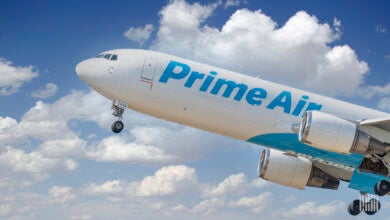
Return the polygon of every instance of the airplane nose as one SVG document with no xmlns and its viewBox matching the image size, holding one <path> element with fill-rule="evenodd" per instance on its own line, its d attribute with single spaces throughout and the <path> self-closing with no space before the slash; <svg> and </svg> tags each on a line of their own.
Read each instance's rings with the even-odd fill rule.
<svg viewBox="0 0 390 220">
<path fill-rule="evenodd" d="M 83 78 L 81 79 L 85 80 L 88 74 L 89 70 L 89 62 L 87 61 L 83 61 L 78 64 L 77 64 L 76 68 L 76 72 L 80 78 Z"/>
</svg>

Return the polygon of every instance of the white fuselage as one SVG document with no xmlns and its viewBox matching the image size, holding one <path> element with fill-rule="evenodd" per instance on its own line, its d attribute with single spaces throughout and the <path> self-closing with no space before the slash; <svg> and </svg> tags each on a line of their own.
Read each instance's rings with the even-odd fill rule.
<svg viewBox="0 0 390 220">
<path fill-rule="evenodd" d="M 103 54 L 118 54 L 117 60 L 110 60 L 102 58 L 91 58 L 79 64 L 77 71 L 81 78 L 97 91 L 111 100 L 117 99 L 127 103 L 129 108 L 159 118 L 246 141 L 256 136 L 268 134 L 293 134 L 292 126 L 300 121 L 305 111 L 310 110 L 318 110 L 344 118 L 354 120 L 388 117 L 389 114 L 318 95 L 223 69 L 177 57 L 157 52 L 141 50 L 123 49 L 108 51 Z"/>
</svg>

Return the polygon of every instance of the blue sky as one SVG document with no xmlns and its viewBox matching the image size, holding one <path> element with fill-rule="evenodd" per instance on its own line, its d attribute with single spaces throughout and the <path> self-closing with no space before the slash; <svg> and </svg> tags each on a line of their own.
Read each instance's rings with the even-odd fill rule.
<svg viewBox="0 0 390 220">
<path fill-rule="evenodd" d="M 256 168 L 260 147 L 155 119 L 129 110 L 125 114 L 126 131 L 119 135 L 113 135 L 109 129 L 113 119 L 109 101 L 92 91 L 76 75 L 74 69 L 77 63 L 106 50 L 120 48 L 140 48 L 157 50 L 184 57 L 316 92 L 384 111 L 390 112 L 390 27 L 389 18 L 390 4 L 386 1 L 245 1 L 233 0 L 211 1 L 147 1 L 10 1 L 0 3 L 0 150 L 0 217 L 18 219 L 51 219 L 59 216 L 64 219 L 127 219 L 131 218 L 200 219 L 274 218 L 299 219 L 348 217 L 345 206 L 359 195 L 344 184 L 336 191 L 309 189 L 299 191 L 256 179 Z M 383 197 L 383 210 L 376 216 L 383 219 L 390 213 L 390 203 Z"/>
</svg>

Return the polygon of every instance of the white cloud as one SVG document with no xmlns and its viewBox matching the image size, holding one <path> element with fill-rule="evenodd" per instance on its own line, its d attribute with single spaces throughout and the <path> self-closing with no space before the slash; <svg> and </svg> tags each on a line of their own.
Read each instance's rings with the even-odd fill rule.
<svg viewBox="0 0 390 220">
<path fill-rule="evenodd" d="M 176 196 L 191 192 L 193 193 L 198 191 L 199 185 L 195 169 L 182 165 L 178 165 L 172 166 L 163 167 L 155 172 L 154 175 L 147 176 L 141 181 L 128 182 L 121 180 L 113 180 L 100 184 L 93 183 L 85 187 L 84 192 L 86 195 L 101 196 L 106 196 L 109 198 L 115 198 L 118 200 L 134 198 Z"/>
<path fill-rule="evenodd" d="M 211 188 L 208 192 L 205 193 L 206 196 L 211 197 L 215 197 L 222 196 L 228 194 L 233 194 L 242 193 L 243 191 L 247 189 L 247 179 L 244 173 L 239 173 L 237 174 L 233 174 L 226 178 L 215 187 Z"/>
<path fill-rule="evenodd" d="M 72 194 L 72 189 L 71 187 L 63 186 L 64 187 L 58 186 L 53 186 L 53 187 L 49 189 L 49 194 L 52 200 L 53 201 L 57 203 L 67 203 L 76 199 L 76 196 L 73 192 Z"/>
<path fill-rule="evenodd" d="M 66 157 L 75 158 L 80 158 L 85 157 L 85 153 L 86 143 L 85 141 L 76 136 L 76 137 L 66 139 L 62 139 L 48 140 L 42 143 L 39 147 L 38 152 L 49 157 L 54 158 L 62 158 Z"/>
<path fill-rule="evenodd" d="M 45 87 L 45 88 L 32 92 L 32 97 L 37 98 L 44 99 L 49 98 L 53 96 L 57 93 L 58 87 L 56 84 L 52 83 L 47 83 Z"/>
<path fill-rule="evenodd" d="M 269 182 L 263 179 L 259 178 L 252 180 L 249 185 L 254 188 L 261 188 L 268 185 L 269 183 Z"/>
<path fill-rule="evenodd" d="M 88 152 L 88 156 L 98 161 L 125 162 L 131 163 L 154 164 L 164 164 L 169 162 L 179 160 L 173 155 L 165 154 L 161 149 L 151 146 L 139 144 L 131 142 L 126 142 L 123 136 L 112 136 L 102 140 L 97 147 L 97 148 Z"/>
<path fill-rule="evenodd" d="M 390 97 L 384 97 L 386 98 L 382 98 L 378 103 L 378 108 L 385 111 L 390 111 Z"/>
<path fill-rule="evenodd" d="M 1 204 L 0 207 L 0 215 L 1 217 L 5 217 L 9 215 L 11 210 L 11 208 L 10 204 L 6 203 L 8 204 Z"/>
<path fill-rule="evenodd" d="M 340 38 L 342 34 L 342 25 L 341 20 L 338 20 L 335 16 L 333 22 L 334 31 L 334 35 L 335 39 L 340 39 Z"/>
<path fill-rule="evenodd" d="M 318 92 L 325 93 L 329 95 L 351 95 L 360 86 L 364 76 L 368 73 L 368 66 L 366 62 L 360 61 L 354 51 L 347 45 L 332 47 L 328 45 L 341 37 L 341 21 L 335 17 L 333 27 L 326 23 L 321 24 L 315 16 L 311 16 L 303 11 L 298 12 L 289 19 L 280 29 L 274 20 L 261 11 L 251 11 L 247 9 L 237 10 L 226 22 L 221 29 L 208 26 L 206 21 L 212 14 L 216 6 L 212 5 L 203 6 L 196 3 L 192 4 L 177 0 L 172 2 L 161 10 L 161 18 L 156 39 L 151 49 L 154 49 L 238 71 L 244 73 Z"/>
<path fill-rule="evenodd" d="M 334 215 L 341 210 L 344 211 L 345 205 L 343 202 L 339 201 L 334 201 L 327 204 L 321 205 L 317 205 L 316 202 L 310 201 L 300 205 L 289 210 L 284 213 L 283 214 L 284 217 L 296 217 L 300 216 L 311 217 L 329 217 Z"/>
<path fill-rule="evenodd" d="M 87 195 L 111 195 L 123 193 L 126 189 L 128 184 L 120 180 L 111 180 L 113 181 L 108 181 L 100 185 L 95 183 L 93 183 L 86 187 L 85 190 L 84 190 Z"/>
<path fill-rule="evenodd" d="M 217 208 L 222 207 L 225 205 L 225 201 L 221 198 L 212 198 L 210 199 L 206 199 L 195 205 L 191 211 L 197 213 L 207 216 L 208 215 L 215 211 Z"/>
<path fill-rule="evenodd" d="M 86 93 L 78 91 L 72 91 L 71 93 L 50 104 L 39 101 L 30 110 L 25 113 L 19 122 L 11 118 L 0 118 L 0 143 L 3 145 L 20 146 L 30 142 L 29 140 L 34 139 L 43 142 L 39 145 L 41 154 L 53 157 L 83 157 L 85 153 L 86 141 L 82 140 L 69 126 L 69 122 L 74 119 L 86 121 L 93 121 L 108 128 L 112 118 L 109 108 L 110 104 L 102 97 L 94 92 Z M 108 109 L 101 108 L 107 103 Z"/>
<path fill-rule="evenodd" d="M 175 195 L 181 193 L 197 190 L 198 184 L 197 177 L 195 169 L 181 165 L 179 166 L 172 166 L 164 167 L 159 170 L 152 176 L 147 177 L 141 182 L 139 187 L 136 193 L 141 196 L 160 196 Z"/>
<path fill-rule="evenodd" d="M 9 135 L 7 135 L 11 129 L 12 130 L 18 124 L 16 120 L 12 118 L 8 117 L 0 117 L 0 140 L 4 139 Z"/>
<path fill-rule="evenodd" d="M 36 216 L 36 212 L 43 211 L 47 209 L 49 205 L 48 199 L 35 193 L 23 192 L 3 191 L 0 200 L 0 216 L 3 219 L 32 219 Z"/>
<path fill-rule="evenodd" d="M 130 27 L 124 34 L 125 37 L 130 40 L 137 43 L 141 46 L 149 39 L 154 29 L 154 27 L 152 24 L 148 24 L 143 27 Z"/>
<path fill-rule="evenodd" d="M 224 3 L 224 7 L 225 9 L 231 7 L 236 7 L 241 6 L 239 5 L 243 3 L 246 4 L 247 2 L 248 1 L 234 0 L 226 0 L 225 5 Z"/>
<path fill-rule="evenodd" d="M 163 126 L 149 127 L 137 126 L 129 130 L 129 135 L 125 134 L 121 136 L 113 136 L 105 138 L 98 144 L 96 148 L 91 148 L 88 154 L 89 157 L 99 161 L 103 161 L 135 163 L 158 165 L 164 165 L 174 163 L 178 163 L 186 161 L 195 161 L 205 157 L 211 153 L 217 147 L 224 146 L 225 140 L 221 137 L 191 128 L 180 126 L 173 126 L 166 124 Z"/>
<path fill-rule="evenodd" d="M 38 71 L 32 66 L 23 67 L 19 66 L 14 66 L 13 63 L 2 58 L 0 58 L 0 95 L 4 96 L 9 95 L 16 93 L 23 84 L 28 82 L 32 80 L 34 78 L 38 76 Z"/>
<path fill-rule="evenodd" d="M 2 149 L 3 153 L 0 153 L 0 173 L 2 178 L 6 178 L 4 184 L 9 187 L 14 188 L 23 187 L 29 185 L 33 183 L 42 181 L 50 176 L 51 173 L 59 171 L 72 171 L 76 169 L 78 165 L 77 162 L 70 159 L 54 159 L 46 157 L 39 153 L 35 152 L 28 153 L 22 150 L 16 149 L 11 147 L 7 147 Z"/>
<path fill-rule="evenodd" d="M 360 95 L 365 98 L 370 98 L 374 96 L 378 96 L 381 97 L 390 95 L 390 83 L 387 84 L 383 86 L 368 86 L 362 90 Z"/>
<path fill-rule="evenodd" d="M 387 28 L 383 25 L 381 24 L 377 25 L 375 28 L 376 32 L 380 33 L 387 34 L 388 32 Z"/>
<path fill-rule="evenodd" d="M 272 198 L 272 193 L 268 192 L 266 192 L 254 197 L 246 197 L 248 196 L 242 197 L 236 201 L 233 201 L 228 204 L 228 206 L 233 207 L 242 207 L 251 208 L 254 213 L 259 213 L 266 208 L 267 204 L 268 204 L 271 202 Z"/>
</svg>

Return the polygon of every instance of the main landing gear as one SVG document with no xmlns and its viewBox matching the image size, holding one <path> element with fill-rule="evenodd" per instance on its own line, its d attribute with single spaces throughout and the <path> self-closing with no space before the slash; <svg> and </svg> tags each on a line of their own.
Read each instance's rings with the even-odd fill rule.
<svg viewBox="0 0 390 220">
<path fill-rule="evenodd" d="M 348 207 L 348 211 L 350 215 L 356 216 L 362 212 L 363 211 L 368 215 L 373 215 L 380 210 L 381 206 L 381 205 L 376 195 L 370 195 L 366 193 L 361 193 L 361 197 L 360 200 L 355 200 L 350 203 Z"/>
<path fill-rule="evenodd" d="M 389 193 L 390 191 L 390 182 L 385 180 L 380 180 L 374 187 L 374 191 L 376 195 L 370 195 L 366 193 L 361 192 L 361 196 L 360 200 L 355 200 L 350 203 L 348 207 L 348 211 L 351 215 L 355 216 L 359 214 L 363 211 L 368 215 L 373 215 L 380 210 L 381 206 L 381 204 L 378 199 L 378 196 L 383 196 Z"/>
<path fill-rule="evenodd" d="M 127 107 L 127 104 L 117 99 L 113 101 L 112 108 L 115 111 L 112 113 L 116 118 L 117 116 L 117 121 L 116 121 L 112 124 L 111 128 L 114 133 L 119 133 L 123 130 L 124 126 L 123 121 L 122 123 L 122 118 L 124 111 Z"/>
</svg>

